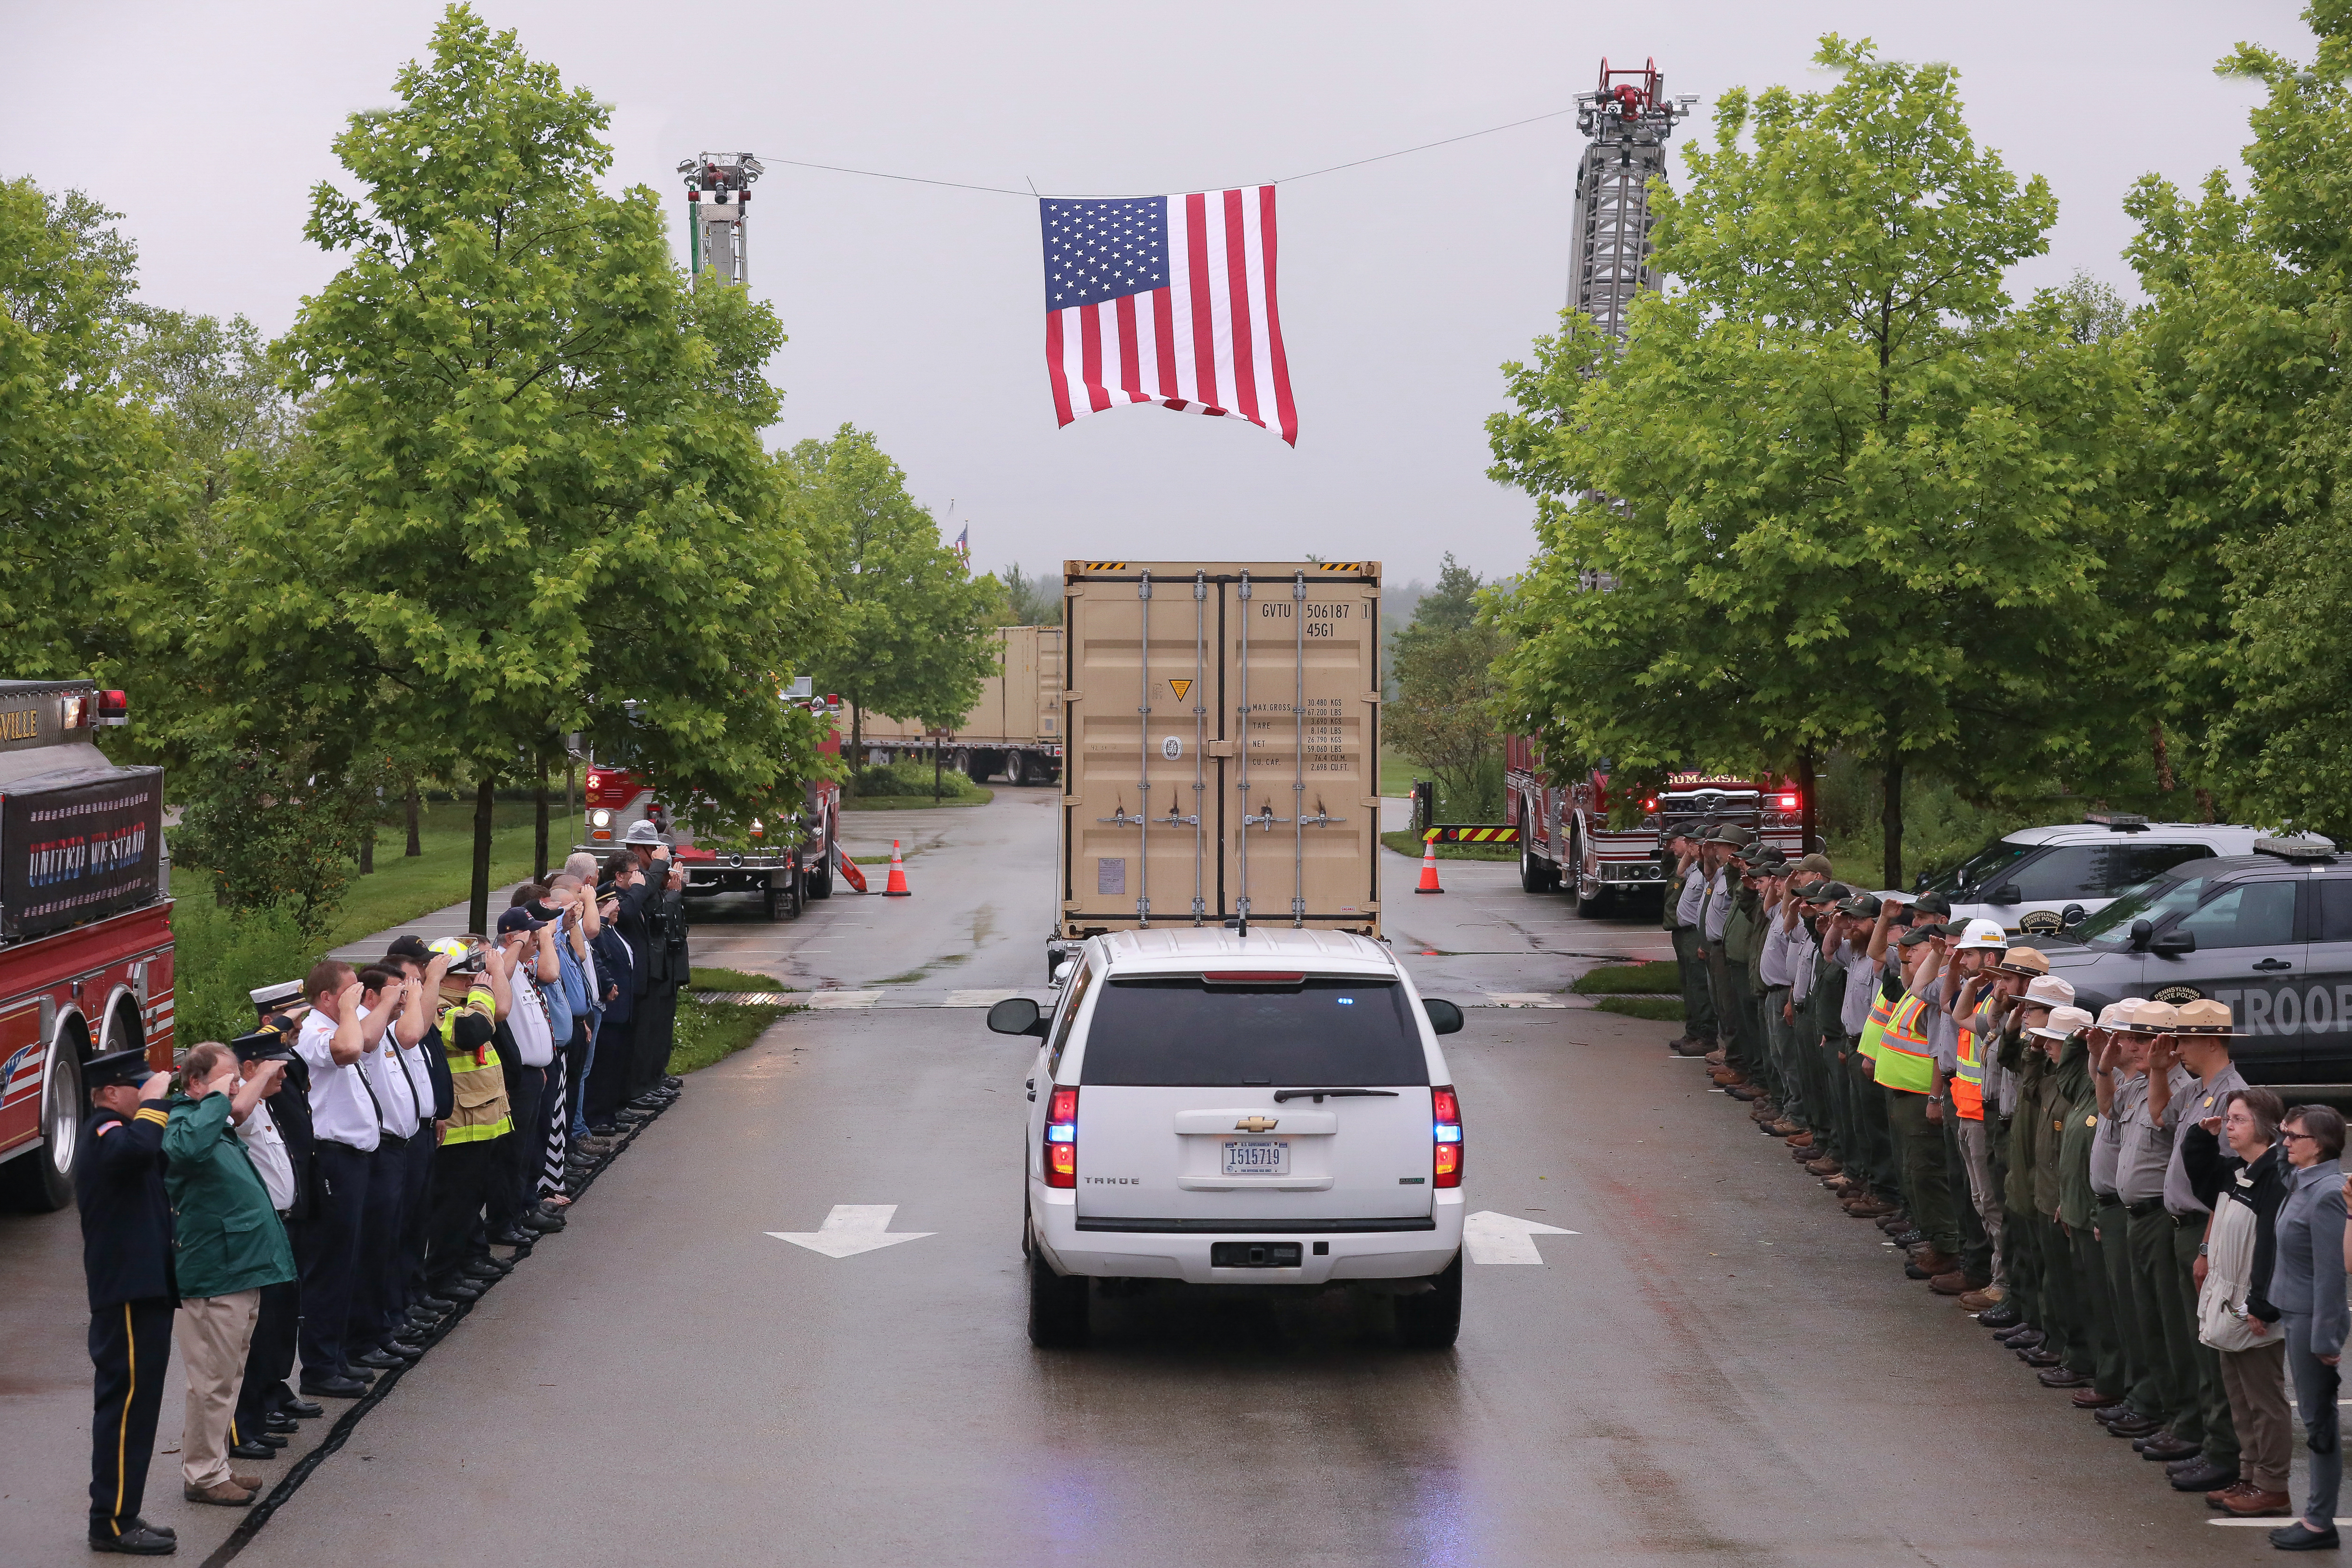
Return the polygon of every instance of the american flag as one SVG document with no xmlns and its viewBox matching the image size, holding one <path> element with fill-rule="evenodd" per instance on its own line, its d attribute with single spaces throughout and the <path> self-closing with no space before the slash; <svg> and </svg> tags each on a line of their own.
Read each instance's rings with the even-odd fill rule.
<svg viewBox="0 0 2352 1568">
<path fill-rule="evenodd" d="M 970 552 L 969 539 L 969 528 L 968 523 L 960 533 L 952 547 L 960 558 L 968 561 Z"/>
<path fill-rule="evenodd" d="M 1060 426 L 1122 403 L 1159 402 L 1170 408 L 1214 416 L 1237 415 L 1296 444 L 1297 424 L 1276 304 L 1276 187 L 1265 185 L 1181 195 L 1087 200 L 1050 197 L 1040 200 L 1045 260 L 1047 364 Z"/>
</svg>

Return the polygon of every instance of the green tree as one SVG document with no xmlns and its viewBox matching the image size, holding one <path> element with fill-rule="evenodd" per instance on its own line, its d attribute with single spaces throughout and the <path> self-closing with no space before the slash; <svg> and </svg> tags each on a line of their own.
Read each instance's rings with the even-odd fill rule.
<svg viewBox="0 0 2352 1568">
<path fill-rule="evenodd" d="M 1496 477 L 1535 496 L 1541 552 L 1507 621 L 1523 640 L 1509 662 L 1507 709 L 1537 715 L 1556 754 L 1612 757 L 1619 768 L 1784 764 L 1844 745 L 1876 759 L 1885 782 L 1884 876 L 1901 880 L 1903 774 L 1928 765 L 1974 792 L 1992 792 L 2139 742 L 2079 695 L 2122 635 L 2098 600 L 2106 547 L 2130 522 L 2118 505 L 2136 382 L 2126 342 L 2077 341 L 2055 295 L 2014 310 L 2001 283 L 2006 268 L 2042 250 L 2056 204 L 2039 177 L 2021 183 L 1969 134 L 1951 68 L 1880 61 L 1870 44 L 1827 37 L 1814 58 L 1842 79 L 1823 92 L 1733 90 L 1719 102 L 1713 147 L 1691 149 L 1688 195 L 1655 190 L 1659 268 L 1678 286 L 1638 300 L 1623 351 L 1576 318 L 1527 365 L 1507 366 L 1516 409 L 1489 420 Z"/>
<path fill-rule="evenodd" d="M 803 440 L 789 454 L 797 505 L 824 565 L 823 593 L 833 634 L 816 666 L 818 689 L 840 693 L 853 703 L 852 754 L 862 755 L 863 716 L 868 710 L 943 730 L 960 725 L 978 700 L 982 680 L 996 670 L 997 645 L 992 635 L 1003 592 L 992 578 L 972 579 L 965 563 L 941 541 L 931 515 L 908 494 L 903 470 L 877 447 L 871 435 L 845 423 L 830 441 Z"/>
<path fill-rule="evenodd" d="M 238 487 L 217 513 L 230 543 L 210 581 L 218 605 L 188 628 L 186 646 L 217 732 L 253 738 L 282 762 L 306 735 L 330 738 L 310 761 L 316 776 L 348 779 L 392 752 L 460 763 L 477 790 L 472 919 L 486 921 L 492 794 L 500 780 L 531 776 L 572 728 L 623 739 L 669 795 L 749 802 L 814 766 L 815 721 L 779 700 L 779 679 L 807 646 L 812 578 L 779 468 L 757 440 L 778 405 L 760 369 L 782 339 L 772 314 L 732 289 L 692 290 L 670 258 L 657 197 L 643 185 L 605 195 L 607 108 L 457 5 L 435 30 L 430 58 L 398 72 L 394 107 L 354 113 L 334 148 L 360 194 L 318 186 L 307 234 L 346 264 L 304 307 L 283 346 L 293 389 L 310 409 L 304 437 L 271 484 Z M 275 717 L 291 697 L 305 721 L 292 732 Z"/>
<path fill-rule="evenodd" d="M 993 574 L 1003 588 L 1007 626 L 1060 626 L 1063 615 L 1062 584 L 1057 577 L 1050 575 L 1030 575 L 1016 563 Z"/>
<path fill-rule="evenodd" d="M 2267 84 L 2243 156 L 2252 178 L 2242 197 L 2216 171 L 2194 204 L 2152 175 L 2136 190 L 2130 206 L 2144 226 L 2131 251 L 2154 305 L 2147 329 L 2159 405 L 2160 504 L 2154 510 L 2170 616 L 2160 670 L 2168 698 L 2222 786 L 2260 820 L 2290 820 L 2340 836 L 2352 830 L 2352 661 L 2341 630 L 2352 614 L 2352 574 L 2343 557 L 2352 529 L 2352 395 L 2345 389 L 2352 309 L 2352 8 L 2327 2 L 2304 11 L 2319 47 L 2308 66 L 2265 49 L 2242 45 L 2219 68 Z"/>
<path fill-rule="evenodd" d="M 0 182 L 0 671 L 16 679 L 85 676 L 128 651 L 123 590 L 150 574 L 154 549 L 170 529 L 173 503 L 163 434 L 123 370 L 141 315 L 134 299 L 135 249 L 112 226 L 121 218 L 78 191 L 53 197 L 26 179 Z"/>
</svg>

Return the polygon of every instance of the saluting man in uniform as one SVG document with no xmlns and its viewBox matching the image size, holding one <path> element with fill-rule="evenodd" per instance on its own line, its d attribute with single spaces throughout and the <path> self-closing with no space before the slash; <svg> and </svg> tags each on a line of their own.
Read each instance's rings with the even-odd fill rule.
<svg viewBox="0 0 2352 1568">
<path fill-rule="evenodd" d="M 173 1266 L 173 1229 L 161 1148 L 168 1117 L 168 1073 L 150 1073 L 142 1049 L 97 1058 L 84 1069 L 94 1108 L 84 1128 L 84 1148 L 76 1179 L 91 1321 L 88 1343 L 95 1369 L 92 1471 L 89 1531 L 92 1550 L 146 1555 L 169 1554 L 177 1549 L 173 1530 L 148 1525 L 139 1515 L 153 1447 L 178 1294 Z"/>
</svg>

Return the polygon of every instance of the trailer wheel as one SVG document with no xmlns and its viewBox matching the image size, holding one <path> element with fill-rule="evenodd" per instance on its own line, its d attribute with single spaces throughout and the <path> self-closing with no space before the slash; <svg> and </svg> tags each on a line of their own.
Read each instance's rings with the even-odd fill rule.
<svg viewBox="0 0 2352 1568">
<path fill-rule="evenodd" d="M 55 1055 L 41 1110 L 42 1146 L 0 1166 L 0 1199 L 13 1208 L 37 1213 L 60 1211 L 74 1200 L 74 1172 L 80 1150 L 80 1133 L 87 1105 L 82 1086 L 80 1037 L 76 1029 L 61 1029 L 51 1048 Z"/>
</svg>

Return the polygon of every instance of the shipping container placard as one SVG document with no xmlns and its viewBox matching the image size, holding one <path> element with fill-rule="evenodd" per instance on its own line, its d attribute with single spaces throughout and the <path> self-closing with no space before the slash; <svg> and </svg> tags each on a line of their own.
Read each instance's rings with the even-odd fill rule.
<svg viewBox="0 0 2352 1568">
<path fill-rule="evenodd" d="M 0 795 L 0 934 L 11 939 L 40 935 L 144 906 L 158 899 L 162 830 L 162 775 L 160 770 L 143 769 L 89 776 L 74 782 Z"/>
</svg>

